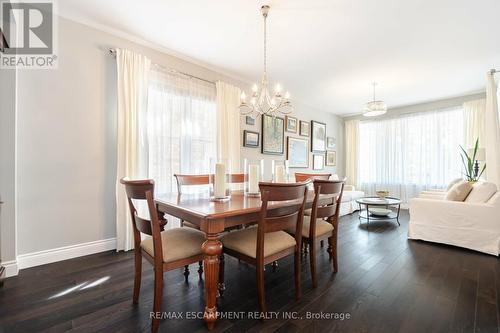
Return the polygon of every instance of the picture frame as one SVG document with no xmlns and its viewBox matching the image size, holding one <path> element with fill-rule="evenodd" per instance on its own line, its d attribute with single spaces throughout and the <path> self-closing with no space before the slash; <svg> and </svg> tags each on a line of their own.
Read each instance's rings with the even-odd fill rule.
<svg viewBox="0 0 500 333">
<path fill-rule="evenodd" d="M 334 150 L 336 146 L 336 138 L 334 137 L 327 137 L 326 145 L 326 149 L 329 150 Z"/>
<path fill-rule="evenodd" d="M 257 132 L 245 130 L 243 132 L 243 146 L 245 147 L 254 148 L 258 148 L 260 143 L 260 134 Z"/>
<path fill-rule="evenodd" d="M 326 163 L 325 161 L 326 166 L 336 166 L 336 151 L 327 151 L 326 154 Z"/>
<path fill-rule="evenodd" d="M 262 115 L 261 127 L 262 129 L 262 141 L 261 150 L 262 154 L 279 155 L 284 155 L 284 118 L 279 117 L 275 117 L 268 115 Z"/>
<path fill-rule="evenodd" d="M 325 156 L 322 154 L 313 154 L 313 170 L 323 170 L 324 168 L 324 160 Z"/>
<path fill-rule="evenodd" d="M 294 117 L 289 116 L 285 116 L 285 131 L 291 133 L 297 133 L 298 121 L 298 119 Z"/>
<path fill-rule="evenodd" d="M 300 124 L 299 129 L 299 135 L 302 136 L 309 137 L 310 133 L 310 123 L 307 121 L 300 121 L 299 124 Z"/>
<path fill-rule="evenodd" d="M 311 151 L 314 152 L 323 152 L 323 154 L 326 150 L 326 125 L 327 124 L 316 121 L 312 120 L 314 121 L 311 121 Z"/>
<path fill-rule="evenodd" d="M 302 138 L 298 138 L 287 136 L 287 159 L 289 162 L 289 168 L 309 168 L 309 140 Z"/>
<path fill-rule="evenodd" d="M 249 115 L 245 116 L 245 121 L 246 125 L 251 125 L 251 126 L 255 125 L 255 118 L 254 118 L 251 116 L 247 116 Z"/>
</svg>

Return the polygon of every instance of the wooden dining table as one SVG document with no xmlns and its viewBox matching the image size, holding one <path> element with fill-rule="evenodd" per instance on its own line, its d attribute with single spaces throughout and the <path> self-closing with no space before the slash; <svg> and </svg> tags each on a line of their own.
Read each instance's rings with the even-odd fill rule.
<svg viewBox="0 0 500 333">
<path fill-rule="evenodd" d="M 217 318 L 216 298 L 219 287 L 219 257 L 222 252 L 222 244 L 219 239 L 220 234 L 232 227 L 253 223 L 258 221 L 261 204 L 261 197 L 249 197 L 244 195 L 242 191 L 237 191 L 232 193 L 230 200 L 219 202 L 210 200 L 208 193 L 188 194 L 171 194 L 157 195 L 156 200 L 157 210 L 163 217 L 165 213 L 197 225 L 206 236 L 206 240 L 201 247 L 205 256 L 204 260 L 205 284 L 205 302 L 204 319 L 209 330 L 213 329 Z M 276 203 L 270 203 L 267 210 L 278 210 L 294 202 L 282 202 Z M 305 209 L 311 208 L 314 197 L 313 191 L 309 191 Z M 320 204 L 330 203 L 333 197 L 324 197 L 319 200 Z"/>
</svg>

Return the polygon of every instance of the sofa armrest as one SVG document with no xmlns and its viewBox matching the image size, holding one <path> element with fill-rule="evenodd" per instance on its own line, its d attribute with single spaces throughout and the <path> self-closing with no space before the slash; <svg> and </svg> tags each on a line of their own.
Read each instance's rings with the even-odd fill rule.
<svg viewBox="0 0 500 333">
<path fill-rule="evenodd" d="M 355 186 L 351 185 L 344 185 L 344 191 L 355 191 Z"/>
<path fill-rule="evenodd" d="M 500 213 L 500 208 L 487 203 L 473 203 L 443 200 L 438 200 L 426 198 L 415 198 L 410 201 L 410 223 L 414 223 L 432 225 L 452 225 L 458 228 L 477 228 L 478 226 L 482 229 L 499 232 L 500 228 L 497 220 Z"/>
</svg>

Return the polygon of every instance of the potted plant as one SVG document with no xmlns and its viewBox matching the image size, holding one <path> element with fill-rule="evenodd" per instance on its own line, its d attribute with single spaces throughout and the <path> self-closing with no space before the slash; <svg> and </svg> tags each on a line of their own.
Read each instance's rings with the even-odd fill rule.
<svg viewBox="0 0 500 333">
<path fill-rule="evenodd" d="M 477 182 L 485 170 L 486 166 L 485 163 L 479 173 L 479 164 L 476 158 L 477 153 L 479 144 L 479 139 L 476 139 L 474 147 L 472 153 L 471 157 L 464 148 L 460 145 L 461 153 L 461 157 L 465 172 L 464 171 L 464 175 L 467 181 L 472 182 Z"/>
</svg>

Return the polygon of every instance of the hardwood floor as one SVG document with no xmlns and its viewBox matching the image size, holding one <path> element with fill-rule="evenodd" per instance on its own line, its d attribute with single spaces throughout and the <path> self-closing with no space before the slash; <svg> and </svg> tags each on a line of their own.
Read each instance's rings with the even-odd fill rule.
<svg viewBox="0 0 500 333">
<path fill-rule="evenodd" d="M 339 228 L 339 273 L 333 274 L 325 248 L 318 251 L 318 288 L 312 290 L 309 272 L 308 256 L 302 256 L 302 298 L 297 303 L 294 299 L 293 274 L 293 257 L 280 261 L 276 272 L 266 267 L 265 277 L 268 311 L 279 311 L 278 318 L 264 321 L 252 319 L 222 319 L 217 322 L 214 332 L 465 332 L 499 332 L 500 266 L 498 258 L 458 248 L 416 241 L 406 240 L 408 214 L 402 210 L 401 228 L 394 222 L 371 222 L 369 228 L 358 222 L 357 215 L 342 217 Z M 0 332 L 149 332 L 153 295 L 153 277 L 151 267 L 146 261 L 143 265 L 143 283 L 138 307 L 132 304 L 133 277 L 133 253 L 106 252 L 94 255 L 24 270 L 15 278 L 8 278 L 0 292 Z M 254 268 L 227 256 L 226 261 L 226 290 L 223 298 L 218 300 L 219 310 L 226 314 L 230 311 L 256 313 L 258 306 Z M 166 273 L 163 309 L 169 313 L 203 312 L 203 284 L 199 282 L 196 265 L 191 265 L 190 283 L 185 283 L 182 269 Z M 163 319 L 159 332 L 206 332 L 202 319 Z M 348 313 L 351 319 L 337 320 L 306 320 L 307 313 Z M 286 310 L 305 319 L 283 318 Z"/>
</svg>

